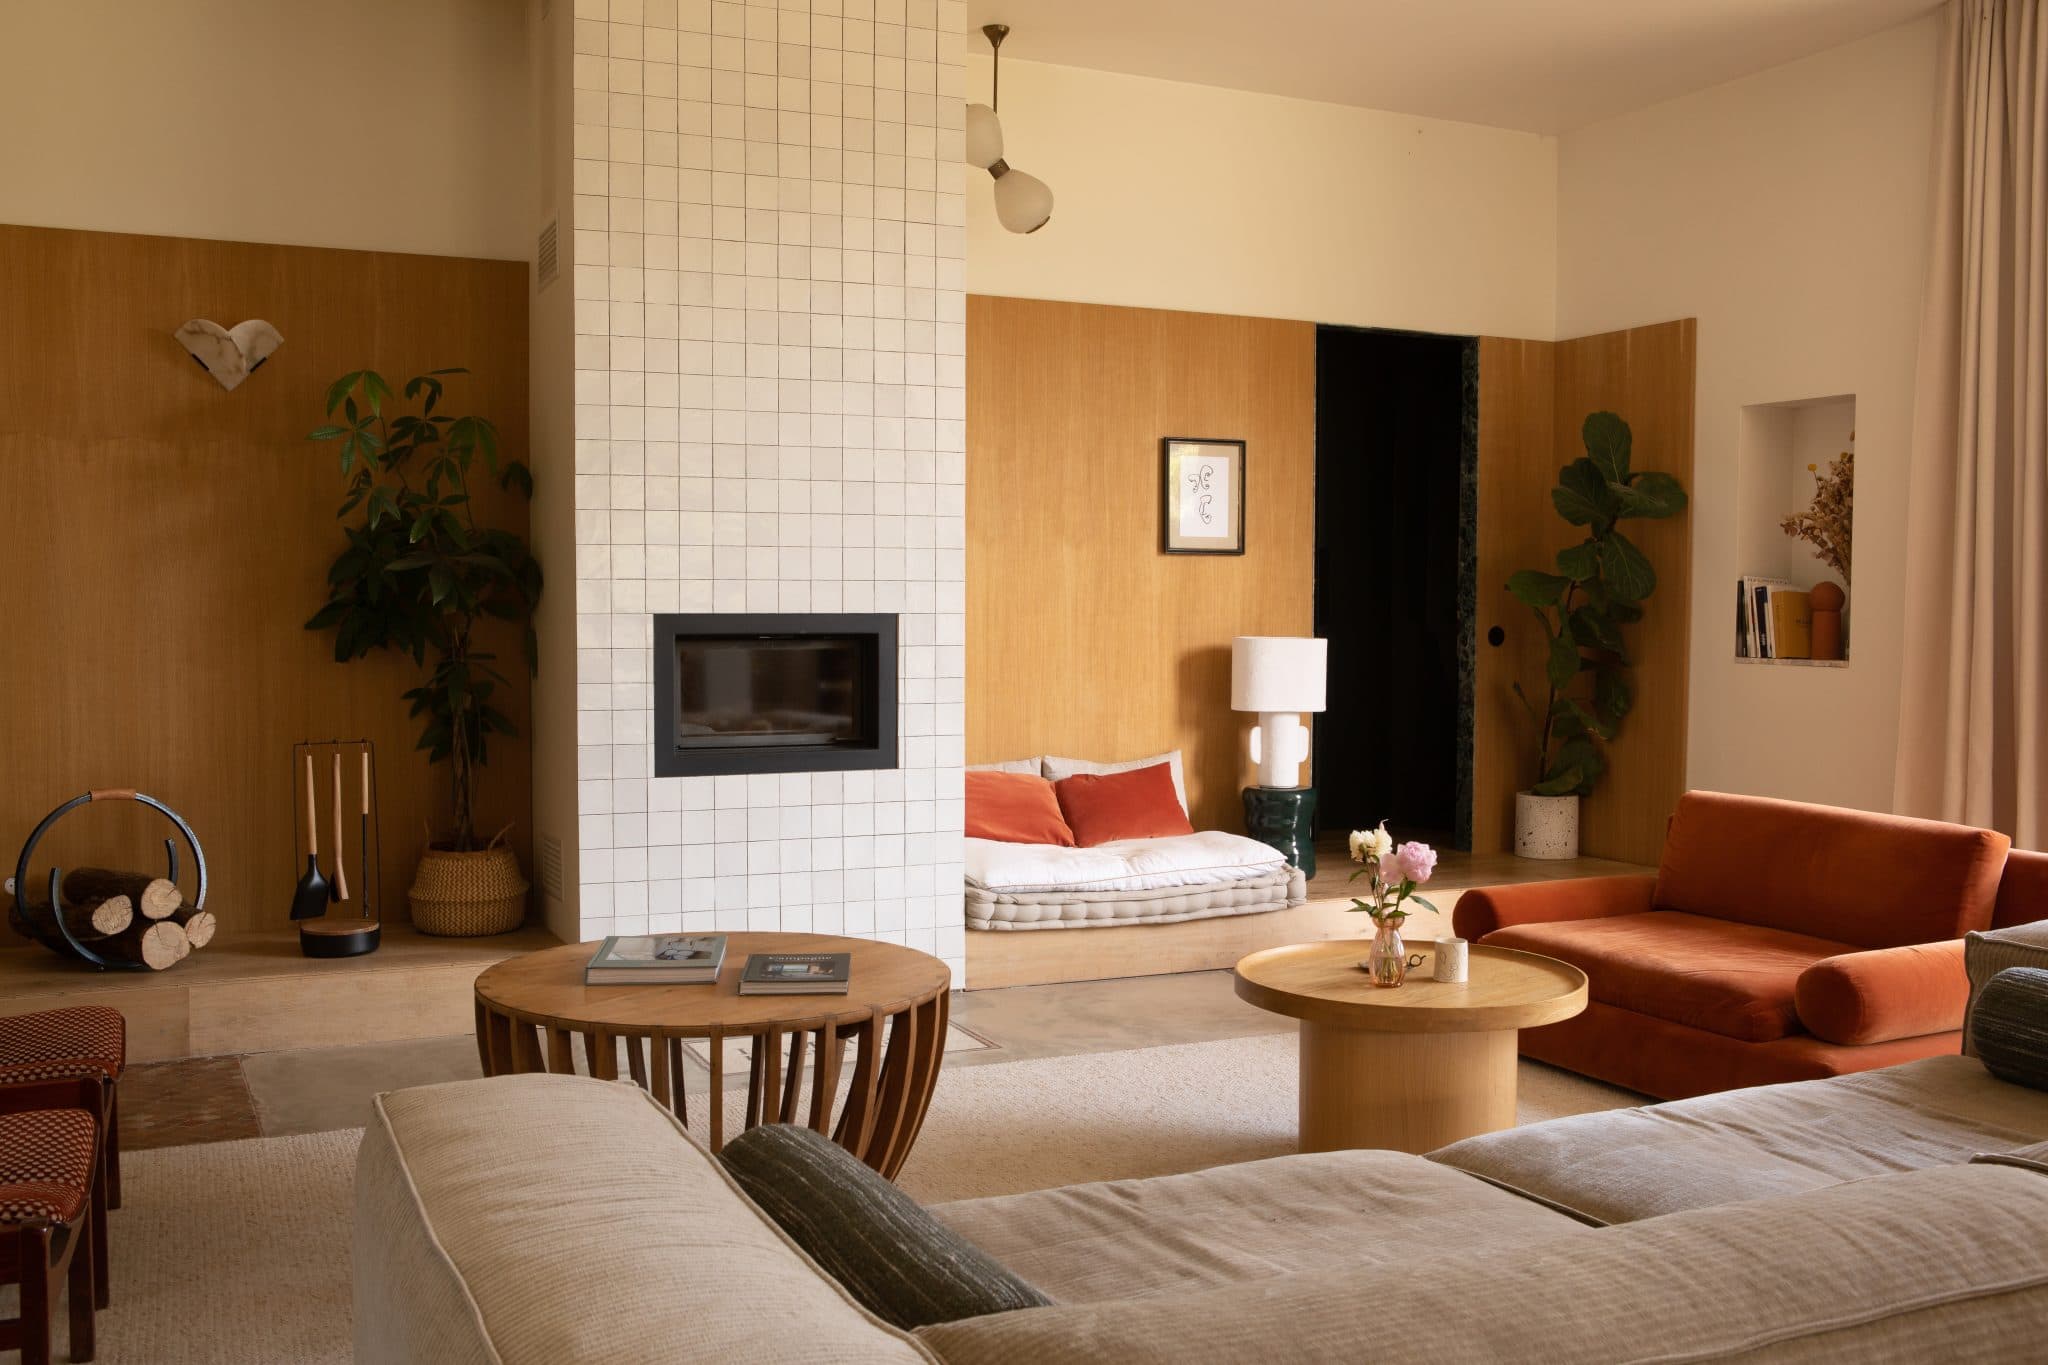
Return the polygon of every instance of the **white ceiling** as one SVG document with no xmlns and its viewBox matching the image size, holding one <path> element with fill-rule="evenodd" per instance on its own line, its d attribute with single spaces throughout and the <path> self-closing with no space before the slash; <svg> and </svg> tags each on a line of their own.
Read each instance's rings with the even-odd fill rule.
<svg viewBox="0 0 2048 1365">
<path fill-rule="evenodd" d="M 1004 56 L 1547 133 L 1558 133 L 1824 50 L 1930 12 L 1939 0 L 969 0 L 970 24 L 1010 23 Z M 969 34 L 969 52 L 988 50 L 977 30 Z"/>
</svg>

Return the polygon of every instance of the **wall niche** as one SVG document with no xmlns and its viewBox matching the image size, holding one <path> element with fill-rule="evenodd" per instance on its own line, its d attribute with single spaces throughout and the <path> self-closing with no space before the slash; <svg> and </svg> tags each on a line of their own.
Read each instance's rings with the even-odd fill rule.
<svg viewBox="0 0 2048 1365">
<path fill-rule="evenodd" d="M 1751 405 L 1742 409 L 1739 431 L 1737 563 L 1744 577 L 1730 588 L 1734 607 L 1730 620 L 1732 648 L 1739 663 L 1844 668 L 1850 659 L 1850 551 L 1853 533 L 1848 500 L 1838 495 L 1852 485 L 1856 397 L 1850 393 Z M 1833 588 L 1841 591 L 1839 626 L 1828 620 Z M 1813 532 L 1803 536 L 1786 529 L 1794 517 Z"/>
</svg>

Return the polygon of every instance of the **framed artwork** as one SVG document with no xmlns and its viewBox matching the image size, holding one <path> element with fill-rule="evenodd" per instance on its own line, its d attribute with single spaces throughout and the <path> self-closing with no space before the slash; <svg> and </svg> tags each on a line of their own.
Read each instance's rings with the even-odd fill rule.
<svg viewBox="0 0 2048 1365">
<path fill-rule="evenodd" d="M 1162 552 L 1172 554 L 1244 554 L 1245 441 L 1166 437 L 1162 442 Z"/>
</svg>

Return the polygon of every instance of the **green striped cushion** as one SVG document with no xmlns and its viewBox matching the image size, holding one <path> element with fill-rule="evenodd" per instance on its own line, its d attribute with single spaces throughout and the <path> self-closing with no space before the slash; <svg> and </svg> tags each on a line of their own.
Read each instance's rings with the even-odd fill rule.
<svg viewBox="0 0 2048 1365">
<path fill-rule="evenodd" d="M 748 1196 L 826 1271 L 875 1316 L 904 1330 L 1050 1303 L 1048 1298 L 942 1224 L 891 1183 L 835 1143 L 808 1128 L 795 1125 L 764 1125 L 750 1130 L 724 1147 L 721 1159 Z"/>
<path fill-rule="evenodd" d="M 1999 1079 L 2048 1092 L 2048 968 L 2014 967 L 2000 971 L 1985 984 L 1971 1010 L 1970 1031 L 1977 1053 L 1987 1069 Z"/>
</svg>

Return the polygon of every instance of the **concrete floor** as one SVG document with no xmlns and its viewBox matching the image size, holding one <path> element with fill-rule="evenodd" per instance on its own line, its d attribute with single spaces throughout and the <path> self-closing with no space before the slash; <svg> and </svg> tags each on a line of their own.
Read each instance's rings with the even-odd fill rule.
<svg viewBox="0 0 2048 1365">
<path fill-rule="evenodd" d="M 254 1136 L 284 1136 L 363 1126 L 375 1094 L 394 1089 L 474 1078 L 480 1075 L 475 1039 L 467 1034 L 443 1038 L 198 1059 L 133 1067 L 123 1086 L 124 1145 L 135 1149 Z M 1294 1021 L 1256 1009 L 1235 998 L 1229 972 L 1218 971 L 960 993 L 954 997 L 946 1066 L 951 1068 L 1293 1031 Z M 709 1088 L 709 1074 L 701 1052 L 685 1050 L 686 1088 L 697 1093 Z M 725 1083 L 743 1088 L 747 1070 L 738 1044 L 729 1044 Z"/>
</svg>

